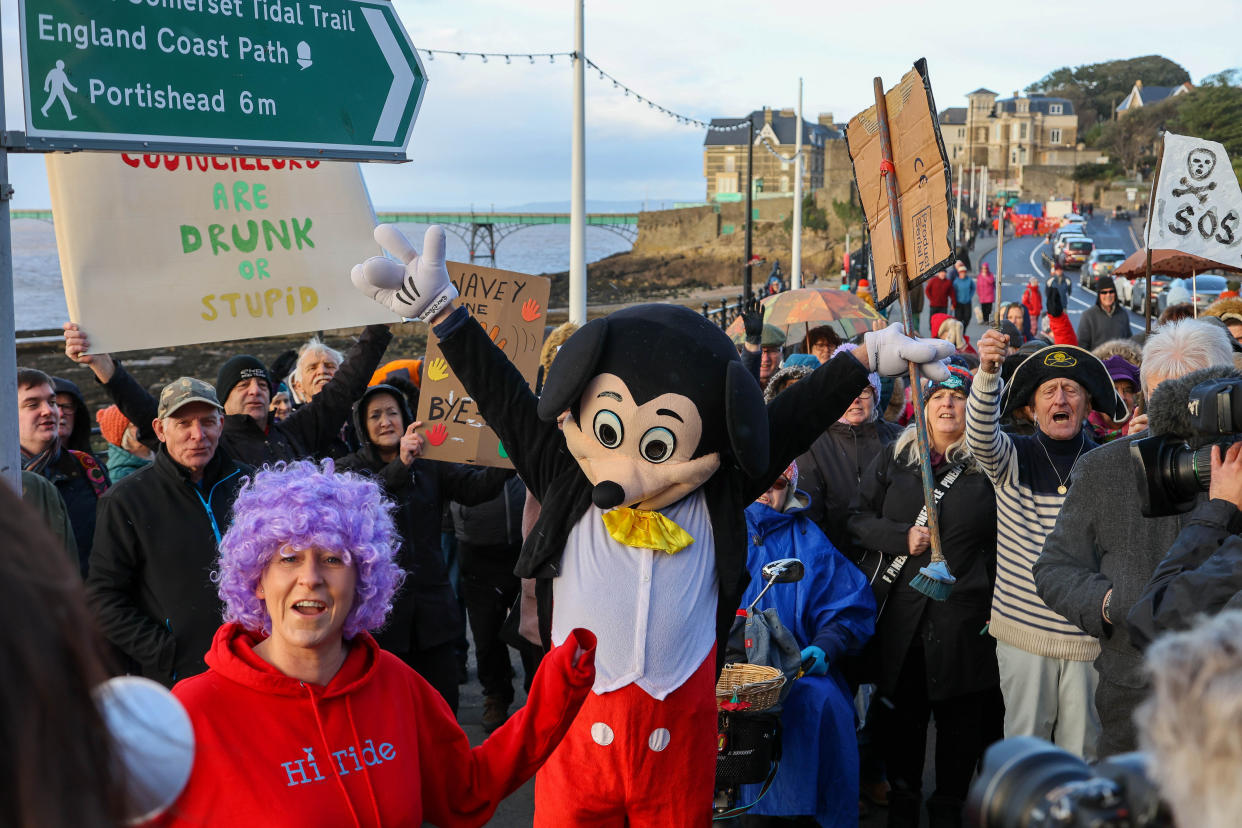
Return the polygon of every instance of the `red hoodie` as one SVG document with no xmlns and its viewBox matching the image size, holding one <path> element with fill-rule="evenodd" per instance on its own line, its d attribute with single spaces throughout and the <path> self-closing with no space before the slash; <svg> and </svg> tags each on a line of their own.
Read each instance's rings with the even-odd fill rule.
<svg viewBox="0 0 1242 828">
<path fill-rule="evenodd" d="M 472 749 L 444 700 L 425 680 L 363 633 L 354 639 L 342 668 L 326 687 L 307 684 L 281 673 L 252 651 L 262 638 L 233 623 L 217 630 L 205 673 L 178 683 L 173 691 L 192 717 L 196 741 L 194 769 L 187 788 L 158 824 L 181 826 L 418 826 L 426 822 L 445 828 L 485 825 L 500 801 L 532 776 L 563 738 L 593 684 L 595 637 L 581 629 L 543 658 L 526 705 L 478 747 Z M 575 668 L 571 662 L 579 645 L 586 651 Z"/>
</svg>

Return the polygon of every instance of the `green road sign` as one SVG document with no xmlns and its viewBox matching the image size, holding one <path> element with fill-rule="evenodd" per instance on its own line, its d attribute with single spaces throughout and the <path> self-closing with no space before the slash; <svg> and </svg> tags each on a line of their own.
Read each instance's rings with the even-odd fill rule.
<svg viewBox="0 0 1242 828">
<path fill-rule="evenodd" d="M 187 152 L 402 160 L 427 82 L 426 73 L 390 2 L 375 0 L 19 0 L 28 148 L 35 149 L 91 149 L 147 152 Z"/>
</svg>

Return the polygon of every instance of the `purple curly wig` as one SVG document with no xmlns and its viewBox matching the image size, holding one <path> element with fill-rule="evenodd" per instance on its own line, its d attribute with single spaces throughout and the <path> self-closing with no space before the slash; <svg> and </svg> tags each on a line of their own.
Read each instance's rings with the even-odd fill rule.
<svg viewBox="0 0 1242 828">
<path fill-rule="evenodd" d="M 344 562 L 355 567 L 357 575 L 354 600 L 344 624 L 343 635 L 349 640 L 360 632 L 381 627 L 405 574 L 395 562 L 399 541 L 392 518 L 393 507 L 375 481 L 350 473 L 335 473 L 332 460 L 325 460 L 321 467 L 307 460 L 266 468 L 245 481 L 234 503 L 232 524 L 220 542 L 217 570 L 212 576 L 224 605 L 223 620 L 238 622 L 246 628 L 271 634 L 271 619 L 262 600 L 255 594 L 263 573 L 277 551 L 287 545 L 300 550 L 316 547 L 341 551 Z"/>
</svg>

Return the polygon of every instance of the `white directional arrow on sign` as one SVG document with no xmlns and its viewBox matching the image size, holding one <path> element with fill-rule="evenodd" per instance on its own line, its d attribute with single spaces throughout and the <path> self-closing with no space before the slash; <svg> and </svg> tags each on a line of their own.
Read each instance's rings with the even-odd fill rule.
<svg viewBox="0 0 1242 828">
<path fill-rule="evenodd" d="M 378 9 L 366 7 L 361 10 L 393 74 L 393 80 L 374 133 L 373 140 L 379 142 L 387 142 L 393 140 L 397 132 L 406 102 L 414 83 L 415 78 L 382 12 Z"/>
</svg>

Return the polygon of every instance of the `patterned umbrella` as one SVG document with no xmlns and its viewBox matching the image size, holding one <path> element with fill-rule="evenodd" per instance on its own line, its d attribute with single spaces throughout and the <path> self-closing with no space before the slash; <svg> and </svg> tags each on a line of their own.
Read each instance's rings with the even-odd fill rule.
<svg viewBox="0 0 1242 828">
<path fill-rule="evenodd" d="M 828 325 L 834 328 L 847 339 L 870 330 L 874 321 L 884 321 L 883 317 L 870 305 L 853 293 L 841 290 L 803 288 L 777 294 L 766 303 L 765 322 L 785 330 L 790 338 L 805 336 L 807 330 L 822 325 Z"/>
<path fill-rule="evenodd" d="M 885 319 L 874 308 L 856 295 L 843 290 L 802 288 L 764 297 L 761 301 L 764 311 L 764 322 L 782 329 L 790 340 L 803 339 L 809 329 L 824 325 L 834 328 L 845 340 L 871 330 L 873 321 Z M 740 341 L 744 334 L 743 321 L 739 315 L 725 330 L 736 341 Z"/>
<path fill-rule="evenodd" d="M 1201 273 L 1214 271 L 1219 272 L 1242 273 L 1242 268 L 1228 265 L 1176 250 L 1156 249 L 1152 251 L 1152 273 L 1182 278 Z M 1111 276 L 1129 278 L 1146 276 L 1146 249 L 1140 249 L 1131 255 L 1112 272 Z"/>
</svg>

